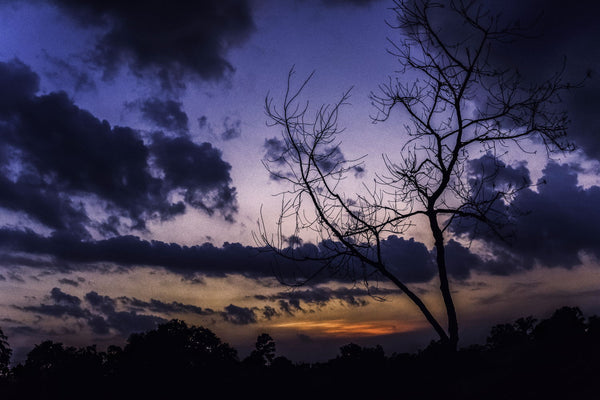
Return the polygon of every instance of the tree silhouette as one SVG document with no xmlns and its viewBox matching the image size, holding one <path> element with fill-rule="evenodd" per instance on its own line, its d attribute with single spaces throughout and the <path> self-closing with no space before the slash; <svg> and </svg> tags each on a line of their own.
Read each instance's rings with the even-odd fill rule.
<svg viewBox="0 0 600 400">
<path fill-rule="evenodd" d="M 195 385 L 202 385 L 205 389 L 223 385 L 229 379 L 233 379 L 237 358 L 237 351 L 218 337 L 209 329 L 200 326 L 188 325 L 182 320 L 172 320 L 149 331 L 130 335 L 126 345 L 120 355 L 116 373 L 124 387 L 130 388 L 132 396 L 139 395 L 140 391 L 149 396 L 164 395 L 183 395 Z M 146 385 L 148 381 L 153 382 L 152 386 Z"/>
<path fill-rule="evenodd" d="M 502 24 L 500 17 L 485 11 L 474 1 L 394 1 L 397 24 L 391 26 L 401 32 L 401 41 L 393 42 L 391 52 L 402 66 L 399 72 L 370 96 L 376 110 L 374 122 L 387 122 L 395 111 L 406 121 L 399 130 L 405 143 L 396 151 L 387 142 L 381 145 L 394 154 L 384 154 L 385 170 L 377 175 L 374 186 L 349 196 L 344 193 L 344 181 L 349 175 L 363 172 L 363 159 L 346 160 L 340 150 L 340 135 L 343 130 L 338 124 L 340 109 L 347 103 L 349 92 L 344 93 L 337 103 L 317 108 L 313 115 L 308 102 L 300 99 L 313 74 L 294 88 L 293 69 L 289 74 L 285 94 L 279 107 L 269 95 L 264 105 L 271 124 L 282 128 L 281 136 L 270 149 L 264 163 L 272 177 L 288 183 L 288 190 L 282 194 L 282 207 L 275 235 L 269 233 L 262 218 L 257 239 L 269 249 L 293 260 L 320 262 L 320 269 L 294 285 L 303 284 L 325 269 L 366 282 L 381 277 L 389 280 L 414 303 L 437 333 L 444 348 L 456 350 L 459 338 L 458 319 L 450 287 L 446 255 L 446 243 L 453 228 L 466 224 L 473 233 L 482 232 L 506 238 L 506 226 L 515 211 L 510 207 L 512 196 L 531 183 L 526 179 L 519 185 L 507 184 L 498 178 L 500 152 L 526 148 L 532 141 L 545 145 L 548 151 L 570 151 L 573 147 L 566 139 L 567 115 L 557 108 L 561 93 L 573 86 L 563 81 L 562 70 L 544 80 L 525 82 L 516 69 L 495 65 L 495 52 L 504 49 L 526 33 L 519 24 Z M 447 328 L 443 327 L 419 295 L 402 280 L 385 255 L 384 240 L 390 235 L 402 235 L 419 221 L 426 221 L 434 245 L 440 292 L 446 311 Z M 300 246 L 300 235 L 316 231 L 319 247 Z M 478 166 L 473 164 L 473 155 L 486 154 Z"/>
<path fill-rule="evenodd" d="M 172 320 L 166 323 L 161 324 L 154 330 L 133 334 L 129 337 L 128 342 L 123 351 L 123 358 L 133 360 L 150 374 L 178 373 L 182 370 L 209 370 L 221 366 L 225 366 L 237 360 L 237 353 L 235 349 L 223 342 L 210 330 L 203 327 L 189 326 L 182 320 Z"/>
<path fill-rule="evenodd" d="M 50 340 L 47 340 L 37 345 L 29 352 L 25 363 L 25 367 L 27 370 L 34 371 L 41 373 L 54 373 L 57 371 L 61 371 L 67 364 L 70 358 L 72 358 L 75 352 L 75 348 L 69 347 L 65 348 L 62 343 L 54 342 Z"/>
<path fill-rule="evenodd" d="M 270 335 L 266 333 L 263 333 L 258 336 L 255 344 L 255 348 L 250 354 L 244 361 L 253 365 L 262 367 L 266 366 L 270 366 L 275 358 L 276 346 L 275 342 Z"/>
<path fill-rule="evenodd" d="M 495 350 L 503 350 L 521 347 L 530 343 L 532 334 L 536 320 L 532 316 L 518 319 L 512 324 L 499 324 L 492 327 L 489 335 L 486 340 L 488 347 Z"/>
<path fill-rule="evenodd" d="M 6 337 L 0 328 L 0 377 L 1 377 L 7 374 L 9 370 L 9 366 L 12 353 L 12 349 L 11 349 Z"/>
<path fill-rule="evenodd" d="M 97 351 L 96 345 L 79 348 L 68 346 L 50 340 L 46 340 L 35 346 L 28 354 L 24 364 L 17 365 L 12 371 L 12 376 L 16 382 L 22 385 L 20 394 L 21 398 L 79 398 L 84 391 L 91 387 L 96 387 L 95 392 L 90 394 L 87 398 L 104 398 L 106 394 L 105 368 L 106 358 L 106 353 Z"/>
<path fill-rule="evenodd" d="M 383 348 L 379 345 L 372 348 L 362 347 L 354 343 L 351 343 L 340 347 L 340 355 L 337 359 L 341 362 L 350 365 L 366 367 L 381 364 L 382 360 L 384 360 L 384 353 Z"/>
<path fill-rule="evenodd" d="M 569 307 L 565 306 L 555 311 L 550 318 L 542 321 L 537 325 L 533 331 L 533 336 L 537 342 L 551 347 L 555 350 L 570 351 L 575 347 L 580 347 L 585 341 L 587 327 L 581 310 L 577 307 Z"/>
</svg>

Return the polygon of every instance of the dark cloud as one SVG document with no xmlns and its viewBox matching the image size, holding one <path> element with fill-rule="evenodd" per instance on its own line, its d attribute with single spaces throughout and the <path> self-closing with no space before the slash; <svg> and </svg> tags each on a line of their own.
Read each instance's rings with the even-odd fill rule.
<svg viewBox="0 0 600 400">
<path fill-rule="evenodd" d="M 132 196 L 143 200 L 151 190 L 153 179 L 146 171 L 147 149 L 134 131 L 128 128 L 112 128 L 104 121 L 100 121 L 87 112 L 76 107 L 64 92 L 35 97 L 30 92 L 27 101 L 9 105 L 0 111 L 0 115 L 5 123 L 1 132 L 4 146 L 10 146 L 21 154 L 20 164 L 38 173 L 39 178 L 37 182 L 28 176 L 20 177 L 14 184 L 15 188 L 12 192 L 23 195 L 30 191 L 40 190 L 38 197 L 45 197 L 49 191 L 50 199 L 57 203 L 61 200 L 58 188 L 63 192 L 88 192 L 110 201 L 127 211 L 132 218 L 140 218 L 141 209 L 127 205 Z M 23 74 L 23 65 L 13 62 L 7 66 L 12 70 L 0 77 L 9 81 L 15 73 Z M 24 210 L 33 213 L 35 208 L 42 208 L 36 203 Z M 58 222 L 44 220 L 50 226 L 59 228 Z M 47 174 L 53 181 L 51 185 L 41 178 Z M 17 96 L 25 90 L 16 87 Z M 32 82 L 36 77 L 30 70 Z M 10 98 L 14 93 L 3 93 Z M 61 207 L 72 211 L 68 205 Z M 53 215 L 60 221 L 62 216 Z M 78 220 L 83 219 L 78 212 Z M 3 205 L 8 205 L 4 198 Z"/>
<path fill-rule="evenodd" d="M 333 301 L 346 305 L 354 307 L 359 307 L 367 305 L 368 303 L 365 297 L 377 296 L 377 298 L 382 298 L 387 295 L 392 294 L 398 294 L 399 292 L 393 289 L 386 289 L 374 287 L 369 289 L 356 287 L 350 288 L 345 287 L 334 289 L 322 286 L 318 286 L 310 289 L 300 290 L 283 291 L 272 295 L 255 295 L 254 299 L 264 301 L 277 302 L 279 309 L 286 314 L 291 315 L 298 311 L 307 311 L 302 307 L 302 303 L 308 306 L 313 306 L 322 307 Z"/>
<path fill-rule="evenodd" d="M 86 301 L 97 311 L 101 312 L 102 314 L 95 313 L 81 306 L 81 300 L 75 296 L 73 296 L 63 293 L 60 289 L 54 288 L 51 293 L 51 297 L 57 304 L 49 305 L 42 304 L 40 307 L 24 307 L 26 311 L 35 312 L 56 317 L 66 315 L 76 318 L 84 319 L 95 334 L 108 334 L 110 329 L 114 329 L 122 334 L 127 335 L 133 332 L 145 331 L 154 328 L 160 323 L 166 322 L 166 319 L 158 316 L 146 314 L 141 314 L 136 311 L 117 311 L 115 308 L 116 303 L 113 299 L 107 296 L 101 296 L 94 292 L 90 292 L 85 295 Z"/>
<path fill-rule="evenodd" d="M 206 116 L 202 116 L 198 118 L 198 125 L 201 130 L 206 129 L 204 128 L 209 128 L 208 119 L 208 117 Z"/>
<path fill-rule="evenodd" d="M 241 136 L 241 120 L 238 119 L 234 120 L 228 117 L 226 117 L 223 122 L 223 131 L 221 134 L 221 140 L 231 140 L 237 138 Z"/>
<path fill-rule="evenodd" d="M 131 221 L 130 228 L 144 229 L 146 221 L 153 218 L 168 219 L 185 211 L 186 204 L 212 214 L 218 210 L 230 221 L 237 210 L 235 188 L 231 187 L 230 165 L 222 160 L 220 151 L 208 143 L 196 144 L 188 138 L 170 138 L 162 134 L 156 134 L 151 144 L 146 144 L 138 132 L 128 127 L 112 127 L 74 104 L 64 92 L 36 96 L 39 85 L 39 77 L 18 59 L 7 63 L 0 63 L 0 89 L 3 94 L 0 103 L 0 206 L 13 211 L 21 211 L 50 228 L 59 231 L 67 231 L 86 238 L 88 227 L 92 226 L 104 233 L 114 235 L 122 225 L 121 218 Z M 83 202 L 73 199 L 81 199 L 100 204 L 109 215 L 105 220 L 92 221 Z M 172 203 L 168 197 L 173 193 L 182 191 L 186 201 Z M 165 175 L 163 180 L 155 176 L 154 172 Z"/>
<path fill-rule="evenodd" d="M 103 317 L 99 315 L 93 315 L 88 321 L 88 325 L 92 330 L 93 333 L 100 335 L 106 335 L 110 333 L 110 327 L 109 325 Z"/>
<path fill-rule="evenodd" d="M 232 47 L 243 43 L 253 31 L 254 25 L 249 3 L 245 0 L 210 0 L 194 2 L 182 1 L 170 2 L 137 0 L 124 2 L 111 2 L 91 0 L 82 1 L 52 0 L 52 2 L 84 27 L 95 26 L 106 29 L 99 38 L 91 58 L 94 63 L 104 68 L 105 76 L 109 77 L 117 71 L 121 65 L 126 65 L 136 74 L 154 74 L 160 78 L 164 88 L 169 89 L 182 86 L 182 78 L 187 75 L 212 80 L 223 78 L 235 68 L 226 60 L 227 51 Z"/>
<path fill-rule="evenodd" d="M 252 324 L 257 322 L 257 318 L 254 309 L 249 308 L 245 307 L 241 307 L 231 304 L 228 306 L 226 306 L 222 315 L 225 321 L 227 321 L 237 325 L 245 325 Z"/>
<path fill-rule="evenodd" d="M 220 249 L 209 243 L 197 246 L 183 246 L 173 243 L 166 243 L 158 241 L 146 241 L 133 236 L 123 236 L 97 241 L 81 241 L 79 237 L 71 235 L 54 234 L 48 237 L 41 236 L 32 231 L 19 231 L 6 228 L 0 230 L 0 247 L 8 250 L 19 251 L 35 254 L 47 254 L 69 263 L 85 263 L 110 262 L 123 266 L 147 265 L 164 267 L 172 271 L 186 275 L 192 275 L 197 272 L 203 273 L 209 276 L 224 276 L 228 274 L 243 274 L 252 277 L 263 277 L 272 275 L 271 256 L 260 253 L 258 249 L 236 243 L 225 243 Z"/>
<path fill-rule="evenodd" d="M 148 302 L 134 298 L 124 297 L 119 297 L 119 301 L 126 306 L 163 314 L 184 313 L 194 314 L 203 316 L 210 315 L 214 315 L 216 312 L 209 308 L 205 309 L 197 306 L 176 302 L 166 303 L 156 299 L 152 299 Z"/>
<path fill-rule="evenodd" d="M 290 310 L 295 310 L 299 311 L 306 312 L 301 306 L 301 300 L 298 298 L 292 298 L 288 300 L 280 300 L 279 304 L 286 313 L 291 314 Z M 284 307 L 283 303 L 287 303 L 286 307 L 285 305 Z"/>
<path fill-rule="evenodd" d="M 568 111 L 571 123 L 568 135 L 588 156 L 598 159 L 600 155 L 600 118 L 596 111 L 600 106 L 600 48 L 595 44 L 600 34 L 600 24 L 597 23 L 596 16 L 600 11 L 600 4 L 593 0 L 583 0 L 566 6 L 562 0 L 538 0 L 501 2 L 490 0 L 483 0 L 474 3 L 473 12 L 480 6 L 490 10 L 491 15 L 500 14 L 502 24 L 516 23 L 527 34 L 513 41 L 508 41 L 501 46 L 496 46 L 491 53 L 490 64 L 498 70 L 505 68 L 516 68 L 526 82 L 550 78 L 564 68 L 563 77 L 566 82 L 579 83 L 587 77 L 582 88 L 563 93 L 559 107 Z M 442 0 L 445 7 L 432 12 L 430 21 L 440 29 L 442 37 L 452 39 L 463 33 L 462 27 L 469 26 L 457 22 L 448 11 L 449 0 Z"/>
<path fill-rule="evenodd" d="M 484 214 L 490 223 L 484 223 L 474 219 L 456 219 L 453 223 L 455 231 L 460 233 L 467 232 L 474 236 L 496 232 L 507 237 L 512 235 L 514 230 L 511 221 L 528 210 L 520 210 L 517 203 L 512 202 L 514 196 L 523 190 L 531 187 L 532 182 L 525 161 L 513 167 L 499 160 L 490 153 L 486 153 L 481 158 L 468 160 L 466 169 L 468 174 L 469 198 L 463 200 L 461 211 L 479 215 Z"/>
<path fill-rule="evenodd" d="M 265 153 L 263 159 L 274 167 L 271 174 L 271 179 L 278 180 L 284 177 L 294 179 L 293 173 L 289 171 L 288 163 L 293 165 L 296 158 L 292 147 L 287 144 L 284 140 L 274 137 L 275 138 L 265 139 L 263 146 Z M 338 145 L 324 148 L 318 150 L 318 154 L 314 154 L 314 161 L 319 168 L 326 174 L 344 170 L 352 172 L 355 177 L 361 177 L 365 171 L 364 165 L 362 163 L 347 159 Z M 276 169 L 283 166 L 282 170 Z"/>
<path fill-rule="evenodd" d="M 600 248 L 594 239 L 600 235 L 598 230 L 600 219 L 595 204 L 600 204 L 600 190 L 596 186 L 585 189 L 578 186 L 576 173 L 572 167 L 550 163 L 544 171 L 543 181 L 548 183 L 518 191 L 511 200 L 510 207 L 520 211 L 504 221 L 514 234 L 509 245 L 490 236 L 490 231 L 476 230 L 467 220 L 451 226 L 455 234 L 485 240 L 493 249 L 494 257 L 483 259 L 456 241 L 450 240 L 447 245 L 449 275 L 454 279 L 465 280 L 473 270 L 485 271 L 493 274 L 509 274 L 522 269 L 530 268 L 538 262 L 543 265 L 569 267 L 578 264 L 581 251 L 599 256 Z M 56 232 L 46 237 L 32 231 L 5 227 L 0 230 L 0 247 L 8 254 L 49 255 L 55 260 L 41 265 L 81 268 L 103 262 L 129 267 L 141 265 L 162 267 L 186 277 L 238 274 L 251 278 L 279 276 L 293 279 L 312 276 L 323 265 L 315 261 L 295 263 L 282 258 L 277 258 L 264 249 L 227 242 L 220 248 L 208 243 L 195 246 L 185 246 L 157 241 L 146 241 L 134 236 L 119 236 L 102 240 L 82 239 L 81 235 Z M 391 270 L 406 283 L 428 282 L 437 275 L 433 254 L 423 244 L 413 240 L 391 236 L 382 241 L 382 255 Z M 469 182 L 480 187 L 479 195 L 492 196 L 495 190 L 530 184 L 529 172 L 524 164 L 509 166 L 487 154 L 468 164 Z M 333 280 L 346 282 L 361 279 L 372 271 L 342 257 L 311 283 L 317 284 Z M 316 257 L 329 255 L 337 249 L 336 243 L 327 241 L 317 244 L 296 242 L 285 251 L 298 256 Z M 162 165 L 169 186 L 193 186 L 184 174 L 182 165 L 175 164 Z M 302 309 L 300 297 L 278 298 L 280 312 L 289 313 Z M 209 146 L 191 146 L 190 154 L 202 153 L 207 160 L 218 152 Z M 182 146 L 184 142 L 171 143 L 174 139 L 162 136 L 154 143 L 164 143 L 166 148 Z M 502 201 L 497 205 L 502 212 L 507 205 Z M 197 190 L 207 191 L 207 186 Z M 353 303 L 349 296 L 347 304 Z"/>
<path fill-rule="evenodd" d="M 5 176 L 0 176 L 0 206 L 13 211 L 21 211 L 50 228 L 58 230 L 69 230 L 86 237 L 85 225 L 90 221 L 85 211 L 53 186 L 46 183 L 40 176 L 24 172 L 14 182 Z"/>
<path fill-rule="evenodd" d="M 408 240 L 398 237 L 392 235 L 382 242 L 382 250 L 383 258 L 389 268 L 398 278 L 404 282 L 426 282 L 432 279 L 437 273 L 437 269 L 433 261 L 431 254 L 423 243 L 417 242 L 412 238 Z"/>
<path fill-rule="evenodd" d="M 482 182 L 488 186 L 483 188 L 487 190 L 493 189 L 507 191 L 511 188 L 516 188 L 531 185 L 530 175 L 525 162 L 523 162 L 516 166 L 508 165 L 498 159 L 489 152 L 477 159 L 468 160 L 468 168 L 470 175 L 469 182 L 472 186 L 476 186 Z"/>
<path fill-rule="evenodd" d="M 274 308 L 270 306 L 265 306 L 262 313 L 265 318 L 265 319 L 270 320 L 275 317 L 280 316 L 280 313 Z"/>
<path fill-rule="evenodd" d="M 456 233 L 484 240 L 491 246 L 496 258 L 487 262 L 482 267 L 495 274 L 509 274 L 519 270 L 532 268 L 538 264 L 548 267 L 572 267 L 580 263 L 580 253 L 585 252 L 596 257 L 600 257 L 600 245 L 596 239 L 600 236 L 600 211 L 596 205 L 600 203 L 600 187 L 592 186 L 586 189 L 578 185 L 576 168 L 551 162 L 546 166 L 536 190 L 529 188 L 519 191 L 511 202 L 511 207 L 521 211 L 520 215 L 513 216 L 508 222 L 507 230 L 511 235 L 506 242 L 485 231 L 475 231 L 468 225 L 461 224 L 453 227 Z"/>
<path fill-rule="evenodd" d="M 22 310 L 39 314 L 56 317 L 70 316 L 71 317 L 81 319 L 88 319 L 91 315 L 90 311 L 80 307 L 81 301 L 77 296 L 70 295 L 55 287 L 50 291 L 50 300 L 52 300 L 53 304 L 45 304 L 43 303 L 38 306 L 31 306 L 21 307 Z"/>
<path fill-rule="evenodd" d="M 176 302 L 166 303 L 153 299 L 149 302 L 123 297 L 116 299 L 107 296 L 103 296 L 93 291 L 86 294 L 84 298 L 91 308 L 84 307 L 80 298 L 64 292 L 58 288 L 53 288 L 50 293 L 49 299 L 53 303 L 49 304 L 42 303 L 38 306 L 16 307 L 24 311 L 57 318 L 70 317 L 85 321 L 95 334 L 104 335 L 110 333 L 111 328 L 124 335 L 156 328 L 157 324 L 166 322 L 166 319 L 156 315 L 149 314 L 148 312 L 155 312 L 161 314 L 169 314 L 175 312 L 191 313 L 203 315 L 222 315 L 235 323 L 240 323 L 248 321 L 244 317 L 242 309 L 235 306 L 231 306 L 223 312 L 218 313 L 209 309 L 203 310 L 199 307 Z M 117 309 L 117 302 L 134 309 L 123 311 Z"/>
<path fill-rule="evenodd" d="M 278 303 L 279 309 L 288 315 L 293 315 L 297 311 L 303 311 L 298 301 L 293 301 L 296 304 L 292 304 L 292 301 L 282 300 L 279 300 Z"/>
<path fill-rule="evenodd" d="M 0 110 L 4 111 L 3 114 L 11 111 L 24 102 L 31 101 L 39 89 L 39 85 L 40 81 L 38 75 L 33 72 L 30 68 L 19 60 L 13 60 L 7 63 L 0 63 L 0 89 L 3 96 L 0 96 Z"/>
<path fill-rule="evenodd" d="M 81 304 L 81 300 L 77 296 L 73 296 L 63 292 L 60 288 L 55 287 L 51 291 L 51 298 L 55 303 L 60 304 L 65 304 L 70 305 L 77 306 Z"/>
<path fill-rule="evenodd" d="M 239 119 L 235 119 L 231 117 L 225 117 L 222 122 L 220 127 L 216 127 L 209 121 L 207 116 L 201 116 L 198 120 L 198 126 L 201 131 L 203 131 L 203 134 L 214 139 L 219 139 L 225 141 L 227 141 L 241 137 L 242 132 L 241 127 L 242 121 Z"/>
<path fill-rule="evenodd" d="M 527 210 L 528 214 L 521 217 L 515 223 L 515 239 L 507 250 L 522 258 L 527 266 L 532 267 L 536 260 L 547 266 L 556 266 L 571 267 L 579 263 L 579 251 L 587 252 L 600 258 L 600 244 L 597 239 L 600 235 L 600 211 L 597 206 L 600 202 L 600 187 L 595 186 L 585 189 L 578 185 L 576 172 L 567 165 L 551 163 L 544 170 L 543 184 L 538 187 L 538 193 L 532 190 L 522 191 L 514 201 L 515 206 L 522 210 Z"/>
<path fill-rule="evenodd" d="M 89 292 L 84 296 L 85 304 L 79 298 L 64 292 L 58 288 L 53 288 L 48 297 L 50 304 L 43 303 L 35 306 L 13 306 L 22 311 L 33 313 L 37 315 L 64 319 L 70 317 L 85 322 L 95 335 L 106 335 L 116 331 L 124 337 L 132 333 L 153 329 L 159 324 L 168 321 L 161 315 L 168 315 L 176 313 L 191 314 L 207 317 L 218 317 L 227 322 L 237 325 L 245 325 L 257 323 L 259 315 L 268 320 L 281 315 L 274 308 L 267 306 L 261 309 L 257 307 L 252 308 L 242 307 L 231 304 L 219 311 L 178 302 L 165 302 L 155 299 L 148 301 L 124 296 L 115 298 L 98 294 L 94 291 Z"/>
<path fill-rule="evenodd" d="M 265 139 L 263 146 L 265 150 L 265 159 L 271 162 L 281 165 L 285 164 L 286 160 L 284 156 L 286 152 L 286 145 L 282 139 L 275 137 L 269 139 Z"/>
<path fill-rule="evenodd" d="M 80 308 L 79 306 L 75 305 L 51 304 L 41 304 L 38 306 L 28 306 L 22 307 L 22 310 L 39 314 L 55 317 L 59 317 L 68 316 L 76 318 L 80 318 L 84 319 L 90 316 L 89 312 Z"/>
<path fill-rule="evenodd" d="M 167 322 L 167 319 L 153 315 L 139 314 L 133 311 L 129 312 L 123 311 L 119 311 L 108 315 L 105 319 L 105 322 L 107 326 L 115 329 L 125 335 L 129 335 L 130 333 L 141 332 L 155 329 L 157 325 Z M 101 321 L 98 319 L 92 321 L 93 327 L 101 326 Z"/>
<path fill-rule="evenodd" d="M 471 271 L 480 270 L 484 269 L 485 263 L 479 256 L 473 253 L 466 247 L 451 238 L 447 243 L 445 248 L 447 268 L 448 274 L 453 278 L 457 280 L 465 280 L 469 278 Z"/>
<path fill-rule="evenodd" d="M 331 172 L 337 169 L 336 167 L 342 163 L 346 161 L 345 157 L 338 145 L 333 147 L 325 148 L 322 153 L 316 156 L 315 159 L 320 169 L 327 173 Z"/>
<path fill-rule="evenodd" d="M 85 299 L 93 308 L 97 309 L 103 313 L 109 315 L 115 312 L 116 302 L 111 298 L 107 296 L 100 296 L 96 291 L 92 291 L 85 294 Z"/>
<path fill-rule="evenodd" d="M 79 282 L 77 281 L 66 278 L 63 278 L 58 281 L 59 283 L 72 286 L 77 287 L 79 286 Z"/>
<path fill-rule="evenodd" d="M 535 20 L 533 27 L 535 37 L 510 44 L 501 55 L 503 63 L 510 65 L 518 65 L 521 72 L 531 77 L 550 76 L 561 69 L 563 60 L 566 62 L 565 79 L 573 83 L 579 82 L 589 75 L 583 89 L 574 90 L 562 98 L 563 106 L 568 110 L 571 121 L 570 137 L 591 157 L 600 158 L 600 118 L 596 111 L 600 106 L 600 97 L 598 93 L 600 89 L 600 50 L 596 44 L 597 39 L 600 35 L 600 27 L 595 16 L 600 12 L 600 4 L 593 0 L 583 0 L 567 6 L 560 0 L 535 0 L 511 2 L 511 7 L 502 6 L 501 10 L 507 19 L 520 19 L 524 22 Z"/>
<path fill-rule="evenodd" d="M 38 255 L 44 254 L 54 256 L 58 262 L 70 264 L 72 268 L 86 268 L 86 265 L 103 262 L 110 262 L 124 267 L 143 266 L 151 266 L 162 267 L 185 277 L 193 277 L 197 274 L 220 277 L 232 274 L 237 274 L 252 278 L 272 277 L 278 274 L 283 278 L 303 279 L 311 276 L 323 266 L 319 261 L 294 262 L 276 256 L 264 249 L 233 243 L 226 243 L 220 248 L 209 243 L 193 246 L 185 246 L 157 241 L 146 241 L 134 236 L 122 236 L 96 241 L 83 241 L 74 235 L 55 234 L 45 237 L 29 230 L 18 230 L 5 228 L 0 230 L 0 248 L 8 252 L 20 252 Z M 392 236 L 382 242 L 383 257 L 389 262 L 389 268 L 407 283 L 427 282 L 438 273 L 432 261 L 433 256 L 422 243 Z M 347 282 L 363 278 L 365 273 L 372 274 L 372 270 L 363 270 L 363 266 L 341 259 L 344 264 L 323 272 L 313 279 L 312 283 L 317 284 L 333 280 Z M 293 252 L 297 255 L 329 255 L 335 244 L 323 242 L 319 246 L 309 243 L 294 247 Z M 345 299 L 340 292 L 322 292 L 314 292 L 329 299 L 332 295 L 341 300 Z M 458 278 L 466 273 L 457 266 L 450 269 L 451 276 Z M 347 292 L 346 303 L 353 303 L 351 292 Z M 300 300 L 300 297 L 286 297 L 286 301 Z M 383 295 L 374 291 L 373 295 Z"/>
<path fill-rule="evenodd" d="M 183 109 L 183 105 L 181 102 L 173 100 L 162 100 L 158 98 L 150 98 L 140 102 L 139 107 L 143 117 L 158 127 L 165 130 L 180 134 L 184 134 L 188 132 L 188 117 Z"/>
<path fill-rule="evenodd" d="M 260 308 L 256 307 L 252 308 L 242 307 L 231 304 L 220 311 L 214 310 L 210 308 L 204 308 L 193 305 L 176 302 L 167 303 L 153 298 L 149 301 L 145 301 L 138 299 L 123 296 L 116 299 L 119 303 L 128 308 L 133 312 L 152 312 L 169 315 L 176 313 L 193 314 L 203 316 L 220 316 L 224 321 L 239 325 L 246 325 L 256 323 L 260 315 L 269 320 L 272 318 L 280 315 L 274 308 L 267 306 Z"/>
<path fill-rule="evenodd" d="M 221 159 L 221 151 L 215 148 L 209 143 L 196 144 L 188 138 L 182 137 L 171 138 L 162 134 L 156 134 L 153 138 L 151 149 L 155 158 L 155 164 L 165 173 L 162 181 L 170 187 L 177 188 L 183 191 L 185 201 L 194 207 L 205 210 L 211 216 L 215 210 L 219 210 L 227 220 L 233 220 L 233 216 L 237 211 L 236 192 L 235 188 L 230 186 L 231 180 L 230 173 L 231 165 Z"/>
</svg>

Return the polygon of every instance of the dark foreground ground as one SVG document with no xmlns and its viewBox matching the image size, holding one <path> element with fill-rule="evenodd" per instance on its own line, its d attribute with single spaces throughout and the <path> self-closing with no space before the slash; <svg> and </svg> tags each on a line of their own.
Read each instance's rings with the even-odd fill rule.
<svg viewBox="0 0 600 400">
<path fill-rule="evenodd" d="M 95 347 L 75 348 L 48 341 L 35 346 L 24 363 L 0 373 L 0 399 L 202 399 L 206 398 L 237 399 L 555 399 L 600 399 L 600 318 L 594 316 L 585 318 L 578 308 L 565 307 L 556 311 L 551 318 L 537 322 L 531 317 L 519 319 L 511 324 L 496 325 L 492 328 L 485 344 L 461 349 L 455 353 L 448 353 L 438 342 L 415 354 L 393 354 L 387 357 L 380 346 L 369 348 L 351 344 L 341 347 L 337 357 L 326 362 L 313 364 L 297 364 L 275 354 L 275 344 L 267 333 L 258 337 L 255 350 L 247 358 L 240 360 L 235 349 L 224 343 L 208 329 L 187 325 L 181 321 L 174 320 L 145 333 L 132 335 L 124 348 L 112 346 L 105 352 L 97 351 Z"/>
</svg>

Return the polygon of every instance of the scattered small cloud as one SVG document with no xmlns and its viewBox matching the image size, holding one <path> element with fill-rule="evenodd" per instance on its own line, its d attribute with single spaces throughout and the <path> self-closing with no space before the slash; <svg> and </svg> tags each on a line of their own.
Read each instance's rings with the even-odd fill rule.
<svg viewBox="0 0 600 400">
<path fill-rule="evenodd" d="M 237 138 L 241 136 L 241 120 L 238 119 L 234 120 L 228 117 L 226 117 L 223 122 L 223 131 L 220 136 L 223 141 L 231 140 Z"/>
<path fill-rule="evenodd" d="M 180 135 L 185 135 L 188 131 L 188 117 L 183 108 L 183 102 L 168 99 L 164 100 L 154 97 L 129 105 L 132 106 L 137 106 L 140 110 L 144 119 L 152 123 L 157 127 Z"/>
<path fill-rule="evenodd" d="M 58 282 L 65 285 L 69 285 L 71 286 L 78 287 L 80 282 L 78 282 L 78 281 L 66 278 L 63 278 L 58 280 Z"/>
</svg>

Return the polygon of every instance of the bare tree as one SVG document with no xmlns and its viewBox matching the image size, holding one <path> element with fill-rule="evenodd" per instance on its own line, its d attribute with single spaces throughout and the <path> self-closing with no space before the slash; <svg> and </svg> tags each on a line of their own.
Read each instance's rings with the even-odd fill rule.
<svg viewBox="0 0 600 400">
<path fill-rule="evenodd" d="M 518 24 L 502 25 L 499 16 L 485 12 L 475 1 L 449 1 L 444 4 L 428 0 L 397 1 L 394 8 L 402 41 L 393 43 L 391 52 L 398 60 L 402 69 L 370 96 L 376 109 L 375 122 L 387 121 L 394 112 L 400 112 L 407 122 L 401 127 L 406 139 L 400 151 L 384 155 L 386 170 L 378 175 L 374 186 L 350 197 L 341 189 L 347 176 L 362 170 L 362 159 L 346 160 L 339 151 L 341 129 L 338 124 L 339 110 L 349 99 L 349 91 L 336 103 L 311 111 L 310 103 L 299 100 L 312 75 L 294 89 L 291 70 L 282 104 L 276 107 L 273 97 L 266 96 L 266 112 L 272 124 L 282 128 L 282 135 L 264 162 L 272 177 L 289 183 L 289 191 L 282 193 L 282 206 L 277 232 L 270 235 L 263 222 L 260 226 L 259 240 L 282 256 L 299 260 L 319 260 L 323 267 L 339 272 L 361 271 L 360 279 L 368 283 L 375 273 L 385 277 L 400 289 L 419 309 L 437 333 L 442 343 L 455 351 L 459 338 L 457 315 L 450 288 L 445 251 L 445 243 L 453 225 L 460 221 L 471 221 L 502 237 L 510 201 L 516 192 L 529 184 L 526 180 L 521 186 L 492 186 L 498 170 L 480 171 L 477 177 L 469 176 L 467 166 L 472 154 L 490 153 L 492 157 L 518 147 L 526 151 L 529 143 L 542 142 L 548 151 L 567 151 L 573 148 L 566 139 L 567 115 L 559 110 L 560 94 L 571 86 L 564 82 L 561 71 L 545 80 L 526 82 L 515 69 L 502 69 L 494 64 L 493 52 L 526 34 Z M 446 309 L 447 329 L 443 327 L 419 296 L 393 273 L 382 256 L 382 241 L 390 234 L 403 235 L 419 215 L 427 220 L 434 244 L 441 294 Z M 320 250 L 309 254 L 294 251 L 293 240 L 307 230 L 316 232 L 322 243 Z M 440 17 L 452 19 L 458 28 L 451 32 L 439 27 Z M 292 235 L 284 235 L 285 226 L 291 219 L 294 231 Z"/>
</svg>

